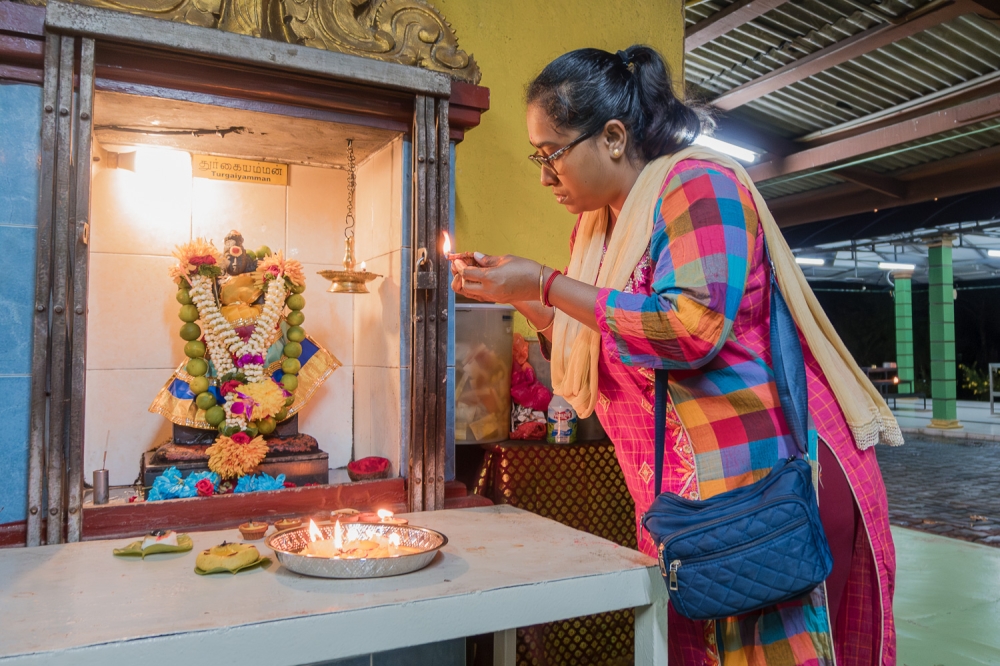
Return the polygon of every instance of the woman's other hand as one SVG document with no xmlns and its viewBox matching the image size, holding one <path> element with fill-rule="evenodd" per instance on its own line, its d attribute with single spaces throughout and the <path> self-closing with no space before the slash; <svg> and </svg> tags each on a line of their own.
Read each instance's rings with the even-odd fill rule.
<svg viewBox="0 0 1000 666">
<path fill-rule="evenodd" d="M 541 267 L 537 262 L 516 256 L 508 255 L 500 257 L 475 253 L 468 257 L 457 257 L 452 262 L 453 283 L 452 288 L 458 294 L 480 301 L 502 303 L 513 303 L 527 301 L 537 301 L 539 297 L 538 278 Z"/>
</svg>

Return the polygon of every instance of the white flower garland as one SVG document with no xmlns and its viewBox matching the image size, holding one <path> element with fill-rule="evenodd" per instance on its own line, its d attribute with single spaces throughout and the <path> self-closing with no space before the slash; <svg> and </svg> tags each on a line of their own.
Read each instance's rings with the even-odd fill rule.
<svg viewBox="0 0 1000 666">
<path fill-rule="evenodd" d="M 199 274 L 190 277 L 192 301 L 198 309 L 199 317 L 205 324 L 204 334 L 208 349 L 208 353 L 219 377 L 237 371 L 233 357 L 238 359 L 244 355 L 259 356 L 264 362 L 246 364 L 240 369 L 246 377 L 248 383 L 261 382 L 266 378 L 264 370 L 268 342 L 277 326 L 287 294 L 283 276 L 278 276 L 268 282 L 261 314 L 249 339 L 245 343 L 238 335 L 232 325 L 222 314 L 213 292 L 213 279 Z M 226 425 L 243 429 L 247 428 L 247 419 L 239 415 L 233 415 L 230 410 L 235 396 L 230 393 L 225 396 Z"/>
</svg>

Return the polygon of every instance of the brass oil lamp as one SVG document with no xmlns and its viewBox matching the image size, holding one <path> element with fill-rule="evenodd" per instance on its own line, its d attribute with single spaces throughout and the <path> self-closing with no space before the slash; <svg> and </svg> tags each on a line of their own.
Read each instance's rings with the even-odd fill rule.
<svg viewBox="0 0 1000 666">
<path fill-rule="evenodd" d="M 348 139 L 348 186 L 347 209 L 345 235 L 345 252 L 343 262 L 344 270 L 329 270 L 319 271 L 318 274 L 332 282 L 329 293 L 358 294 L 370 293 L 366 283 L 383 276 L 366 271 L 363 261 L 356 271 L 354 229 L 355 225 L 354 206 L 356 179 L 356 166 L 352 139 Z"/>
</svg>

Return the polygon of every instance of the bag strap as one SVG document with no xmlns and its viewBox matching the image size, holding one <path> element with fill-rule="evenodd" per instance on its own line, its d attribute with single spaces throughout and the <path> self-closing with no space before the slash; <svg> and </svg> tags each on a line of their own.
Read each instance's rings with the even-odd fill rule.
<svg viewBox="0 0 1000 666">
<path fill-rule="evenodd" d="M 668 381 L 669 371 L 665 369 L 656 369 L 655 374 L 655 400 L 654 407 L 655 431 L 654 466 L 655 497 L 659 496 L 662 491 L 662 471 L 665 454 L 665 433 L 666 407 L 668 391 Z"/>
<path fill-rule="evenodd" d="M 781 292 L 776 277 L 776 272 L 765 242 L 765 254 L 771 267 L 770 328 L 770 341 L 772 356 L 772 364 L 781 407 L 793 439 L 805 459 L 809 457 L 809 436 L 808 387 L 803 354 L 797 328 L 789 308 Z"/>
<path fill-rule="evenodd" d="M 808 387 L 803 354 L 795 322 L 777 283 L 775 269 L 770 257 L 765 239 L 764 253 L 771 267 L 770 341 L 775 379 L 781 407 L 795 443 L 805 458 L 809 457 L 809 438 Z M 654 469 L 655 497 L 662 493 L 662 471 L 665 454 L 666 409 L 669 371 L 665 369 L 655 369 L 654 436 Z"/>
</svg>

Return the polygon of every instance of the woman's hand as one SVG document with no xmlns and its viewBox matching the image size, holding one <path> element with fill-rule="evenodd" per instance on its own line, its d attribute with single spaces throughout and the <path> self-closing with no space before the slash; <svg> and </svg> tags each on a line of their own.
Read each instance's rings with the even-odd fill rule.
<svg viewBox="0 0 1000 666">
<path fill-rule="evenodd" d="M 464 253 L 460 255 L 450 255 L 453 278 L 452 287 L 456 293 L 480 301 L 502 303 L 513 303 L 527 301 L 537 301 L 539 297 L 538 278 L 541 267 L 538 263 L 524 258 L 508 255 L 502 257 L 485 255 Z"/>
</svg>

